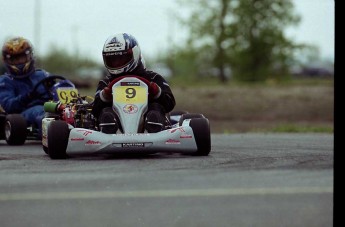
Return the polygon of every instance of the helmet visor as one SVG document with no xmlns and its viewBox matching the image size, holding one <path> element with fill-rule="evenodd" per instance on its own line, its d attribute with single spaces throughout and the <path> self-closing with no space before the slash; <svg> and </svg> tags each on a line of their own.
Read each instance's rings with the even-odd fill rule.
<svg viewBox="0 0 345 227">
<path fill-rule="evenodd" d="M 5 56 L 5 60 L 8 64 L 15 65 L 24 64 L 31 61 L 32 59 L 32 55 L 30 51 L 28 50 L 22 53 L 13 55 L 7 54 Z"/>
<path fill-rule="evenodd" d="M 109 68 L 114 69 L 118 69 L 123 67 L 130 63 L 134 58 L 132 49 L 125 51 L 106 52 L 105 54 L 103 51 L 103 58 L 105 65 Z"/>
</svg>

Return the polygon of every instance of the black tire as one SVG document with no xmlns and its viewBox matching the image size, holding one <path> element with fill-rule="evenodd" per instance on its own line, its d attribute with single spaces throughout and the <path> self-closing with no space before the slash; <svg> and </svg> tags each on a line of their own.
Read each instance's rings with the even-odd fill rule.
<svg viewBox="0 0 345 227">
<path fill-rule="evenodd" d="M 59 120 L 51 122 L 51 123 L 48 128 L 48 153 L 51 159 L 63 159 L 67 158 L 66 150 L 67 148 L 69 136 L 70 131 L 66 122 Z"/>
<path fill-rule="evenodd" d="M 169 116 L 173 116 L 187 114 L 188 112 L 189 111 L 178 110 L 174 110 L 170 112 L 169 115 Z"/>
<path fill-rule="evenodd" d="M 196 113 L 188 113 L 186 114 L 182 114 L 182 115 L 179 121 L 179 126 L 181 126 L 184 120 L 189 119 L 200 118 L 204 118 L 206 117 L 202 114 Z"/>
<path fill-rule="evenodd" d="M 48 151 L 48 147 L 47 147 L 43 145 L 42 146 L 42 147 L 45 153 L 48 154 L 49 154 Z"/>
<path fill-rule="evenodd" d="M 10 114 L 6 116 L 4 131 L 5 131 L 5 138 L 8 145 L 22 145 L 25 143 L 27 136 L 27 124 L 25 119 L 22 115 L 18 114 Z"/>
<path fill-rule="evenodd" d="M 0 110 L 0 140 L 5 139 L 5 133 L 4 129 L 5 125 L 6 116 L 5 114 L 1 112 L 1 109 Z M 1 106 L 0 107 L 1 108 Z"/>
<path fill-rule="evenodd" d="M 192 118 L 190 122 L 190 127 L 192 128 L 197 146 L 197 150 L 196 155 L 202 156 L 206 156 L 210 153 L 211 149 L 211 137 L 209 121 L 207 118 Z"/>
<path fill-rule="evenodd" d="M 181 116 L 184 114 L 186 114 L 189 112 L 187 111 L 179 110 L 175 110 L 170 112 L 169 111 L 168 118 L 171 124 L 175 124 L 179 122 L 179 118 L 173 118 L 176 116 L 180 117 Z"/>
</svg>

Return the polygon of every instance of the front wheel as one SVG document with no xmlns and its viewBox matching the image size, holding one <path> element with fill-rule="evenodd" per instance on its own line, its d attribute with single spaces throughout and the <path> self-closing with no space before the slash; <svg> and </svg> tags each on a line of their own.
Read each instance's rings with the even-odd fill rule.
<svg viewBox="0 0 345 227">
<path fill-rule="evenodd" d="M 6 116 L 5 125 L 5 138 L 8 145 L 22 145 L 25 143 L 27 136 L 27 124 L 25 119 L 22 115 L 18 114 L 11 114 Z"/>
<path fill-rule="evenodd" d="M 48 151 L 48 147 L 47 147 L 43 145 L 42 144 L 43 151 L 44 149 L 45 154 L 49 154 Z"/>
<path fill-rule="evenodd" d="M 51 123 L 48 128 L 48 153 L 51 159 L 64 159 L 67 157 L 66 150 L 67 148 L 70 131 L 67 123 L 63 121 L 59 120 L 51 122 Z"/>
<path fill-rule="evenodd" d="M 210 129 L 209 120 L 206 118 L 192 118 L 190 121 L 190 127 L 192 128 L 197 146 L 197 150 L 196 155 L 202 156 L 206 156 L 210 153 L 211 149 L 211 140 Z"/>
</svg>

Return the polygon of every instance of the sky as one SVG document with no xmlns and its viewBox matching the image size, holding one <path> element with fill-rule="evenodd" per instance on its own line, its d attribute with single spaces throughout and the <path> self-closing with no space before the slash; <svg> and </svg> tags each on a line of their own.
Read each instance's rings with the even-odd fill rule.
<svg viewBox="0 0 345 227">
<path fill-rule="evenodd" d="M 97 61 L 102 63 L 102 57 L 101 53 L 104 42 L 111 35 L 122 32 L 129 32 L 137 38 L 144 56 L 152 57 L 167 49 L 173 43 L 183 42 L 186 36 L 186 32 L 172 17 L 173 12 L 180 13 L 187 13 L 184 9 L 178 8 L 175 0 L 141 0 L 127 0 L 123 1 L 113 0 L 15 0 L 0 0 L 0 42 L 2 43 L 9 37 L 22 36 L 28 39 L 33 43 L 37 55 L 46 55 L 54 45 Z M 321 57 L 332 60 L 334 56 L 334 0 L 293 0 L 296 12 L 301 15 L 302 20 L 298 27 L 290 28 L 286 31 L 288 36 L 297 41 L 318 46 L 320 50 Z"/>
</svg>

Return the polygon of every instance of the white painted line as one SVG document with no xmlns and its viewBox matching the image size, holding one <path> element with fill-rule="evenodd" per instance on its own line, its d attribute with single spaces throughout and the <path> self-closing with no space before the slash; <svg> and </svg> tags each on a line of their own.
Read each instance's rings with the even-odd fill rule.
<svg viewBox="0 0 345 227">
<path fill-rule="evenodd" d="M 6 193 L 0 193 L 0 201 L 10 201 L 33 200 L 58 200 L 81 199 L 102 199 L 107 198 L 111 199 L 132 198 L 156 198 L 179 197 L 194 197 L 198 196 L 202 197 L 211 196 L 230 196 L 267 195 L 300 194 L 314 194 L 333 193 L 333 187 L 290 187 L 288 188 L 241 188 L 219 189 L 196 189 L 174 190 L 157 190 L 135 191 L 101 191 L 71 192 L 40 192 Z"/>
</svg>

